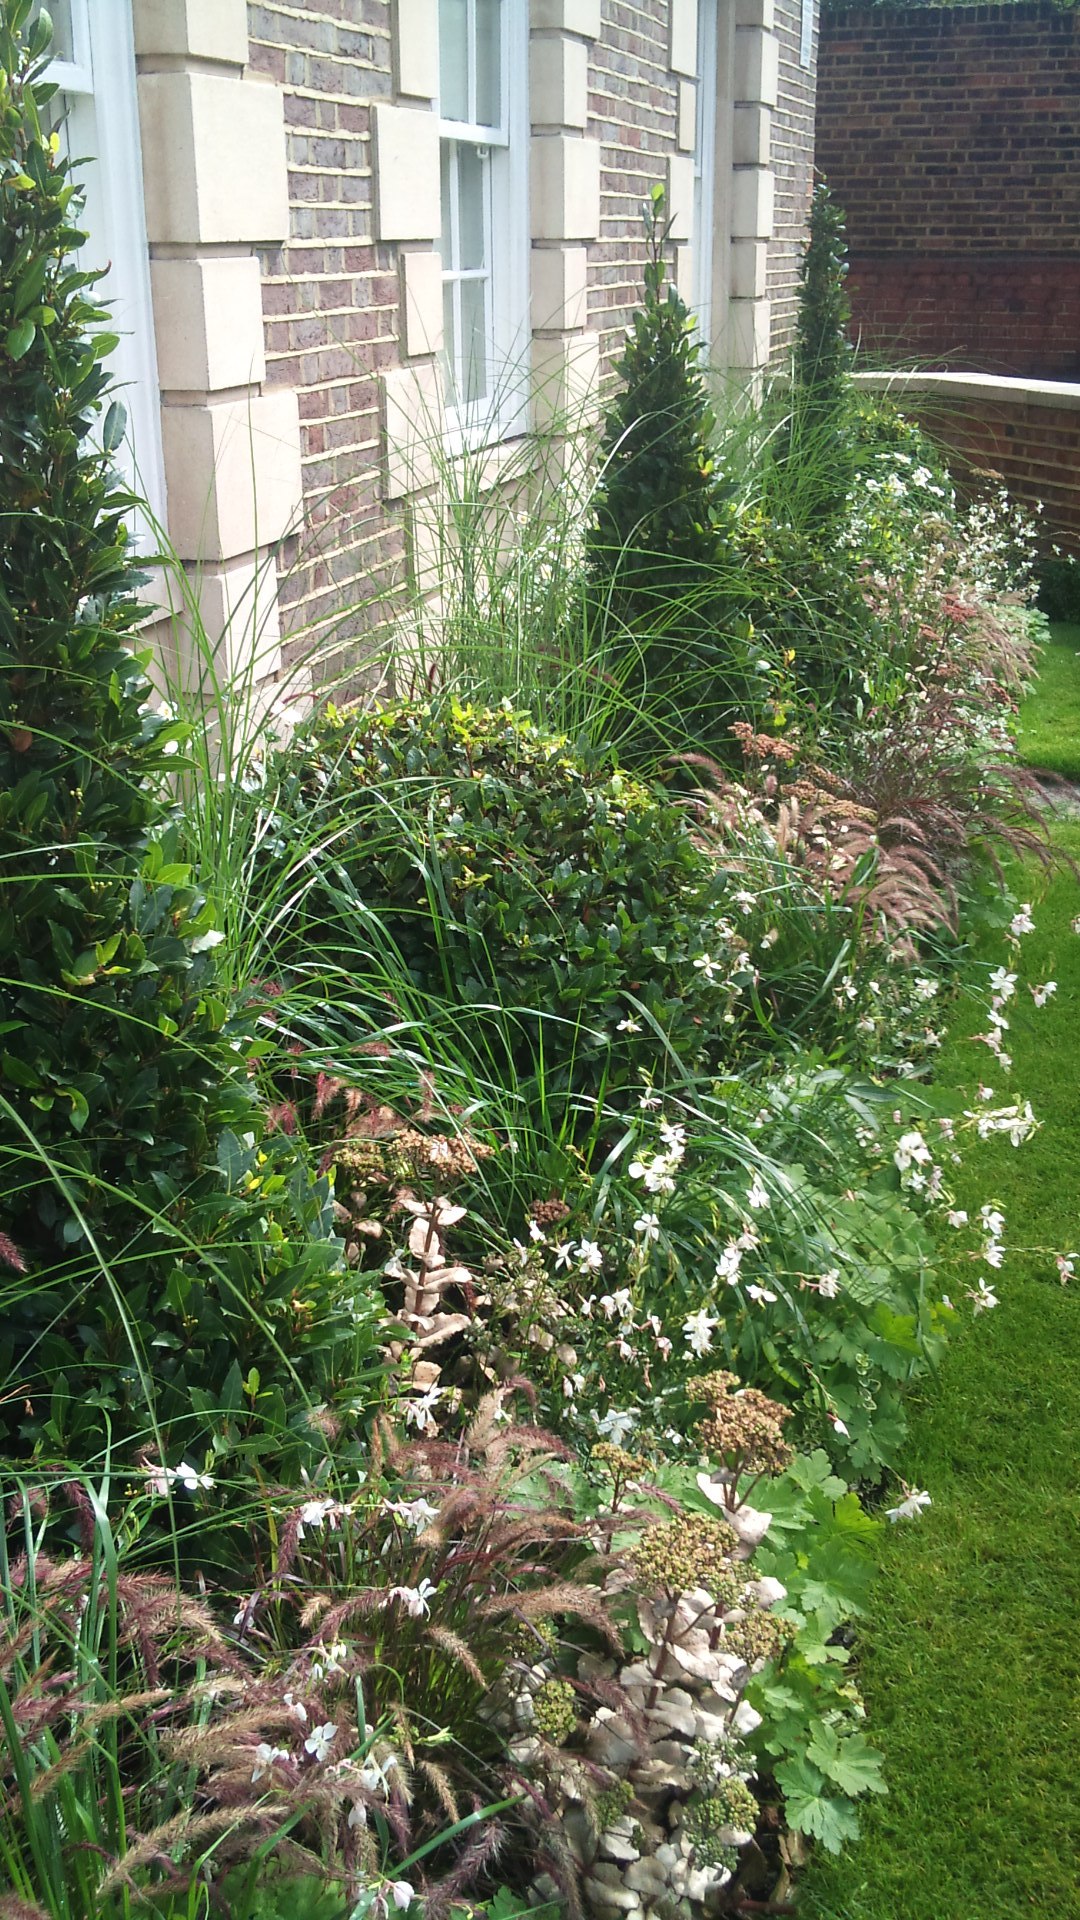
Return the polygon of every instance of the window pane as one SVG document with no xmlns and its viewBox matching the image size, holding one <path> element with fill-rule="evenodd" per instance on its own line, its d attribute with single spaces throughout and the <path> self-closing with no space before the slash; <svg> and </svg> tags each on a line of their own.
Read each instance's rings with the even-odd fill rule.
<svg viewBox="0 0 1080 1920">
<path fill-rule="evenodd" d="M 443 313 L 444 333 L 443 352 L 448 394 L 452 404 L 456 403 L 458 347 L 455 317 L 455 282 L 443 282 Z"/>
<path fill-rule="evenodd" d="M 461 270 L 478 269 L 487 265 L 485 254 L 485 200 L 488 162 L 480 158 L 479 149 L 468 145 L 459 145 L 457 149 L 458 163 L 458 257 L 453 264 Z"/>
<path fill-rule="evenodd" d="M 468 83 L 469 58 L 468 37 L 468 0 L 440 0 L 439 11 L 440 113 L 442 118 L 464 121 L 469 120 Z"/>
<path fill-rule="evenodd" d="M 463 281 L 460 287 L 462 323 L 461 362 L 459 403 L 474 404 L 486 396 L 488 389 L 487 370 L 486 281 Z"/>
<path fill-rule="evenodd" d="M 71 16 L 71 0 L 49 0 L 48 10 L 53 24 L 54 32 L 52 47 L 53 57 L 69 62 L 74 61 L 74 51 Z M 40 0 L 32 7 L 32 17 L 36 17 L 40 10 Z"/>
<path fill-rule="evenodd" d="M 478 123 L 493 127 L 501 124 L 501 22 L 502 0 L 476 0 L 476 119 Z"/>
</svg>

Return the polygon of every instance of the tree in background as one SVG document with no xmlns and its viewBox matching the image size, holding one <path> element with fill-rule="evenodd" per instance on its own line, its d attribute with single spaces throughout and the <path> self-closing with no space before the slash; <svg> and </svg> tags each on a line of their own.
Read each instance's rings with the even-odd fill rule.
<svg viewBox="0 0 1080 1920">
<path fill-rule="evenodd" d="M 854 439 L 851 403 L 851 370 L 853 351 L 849 336 L 850 307 L 845 284 L 848 271 L 844 215 L 832 198 L 826 183 L 821 180 L 815 187 L 810 210 L 808 242 L 802 263 L 794 358 L 789 457 L 800 465 L 799 487 L 792 495 L 801 502 L 807 529 L 824 532 L 843 510 L 854 472 Z"/>
</svg>

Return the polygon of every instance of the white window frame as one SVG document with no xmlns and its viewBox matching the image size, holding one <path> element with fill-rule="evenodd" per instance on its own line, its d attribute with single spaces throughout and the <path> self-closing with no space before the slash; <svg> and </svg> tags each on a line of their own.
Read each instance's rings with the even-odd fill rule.
<svg viewBox="0 0 1080 1920">
<path fill-rule="evenodd" d="M 718 82 L 718 0 L 698 0 L 698 39 L 696 69 L 693 240 L 693 301 L 699 339 L 707 352 L 712 345 L 717 102 Z"/>
<path fill-rule="evenodd" d="M 64 136 L 69 154 L 85 162 L 74 175 L 85 192 L 85 212 L 80 218 L 88 234 L 83 253 L 88 265 L 108 269 L 92 296 L 110 304 L 110 326 L 120 337 L 109 363 L 117 393 L 128 413 L 127 435 L 116 461 L 132 485 L 148 501 L 149 517 L 139 514 L 133 531 L 137 550 L 149 554 L 161 544 L 155 527 L 166 528 L 166 497 L 149 258 L 143 185 L 131 0 L 70 0 L 73 60 L 53 60 L 46 75 L 61 89 L 56 105 L 64 115 Z"/>
<path fill-rule="evenodd" d="M 484 250 L 489 287 L 486 392 L 477 402 L 462 407 L 456 403 L 454 370 L 447 365 L 445 424 L 450 452 L 497 444 L 526 431 L 528 409 L 529 289 L 530 236 L 528 190 L 528 10 L 521 0 L 500 0 L 500 121 L 498 126 L 442 118 L 439 100 L 440 172 L 446 147 L 474 146 L 481 150 L 485 172 L 483 218 Z M 478 273 L 443 267 L 443 282 L 478 277 Z M 456 235 L 445 235 L 439 246 L 456 253 Z M 468 0 L 470 34 L 474 17 L 474 0 Z M 448 361 L 452 343 L 445 341 L 444 355 Z"/>
</svg>

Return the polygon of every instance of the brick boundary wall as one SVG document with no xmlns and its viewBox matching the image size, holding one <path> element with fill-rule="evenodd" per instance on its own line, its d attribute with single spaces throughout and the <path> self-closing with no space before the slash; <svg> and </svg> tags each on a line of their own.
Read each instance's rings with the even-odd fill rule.
<svg viewBox="0 0 1080 1920">
<path fill-rule="evenodd" d="M 1060 11 L 1046 0 L 1026 4 L 832 13 L 823 20 L 818 75 L 817 161 L 848 218 L 853 316 L 867 348 L 895 358 L 972 367 L 1001 374 L 1074 379 L 1080 372 L 1080 15 Z"/>
<path fill-rule="evenodd" d="M 814 178 L 816 69 L 820 22 L 818 0 L 776 0 L 776 28 L 779 45 L 779 86 L 777 107 L 773 117 L 771 158 L 775 174 L 775 237 L 770 245 L 767 287 L 772 303 L 772 358 L 786 358 L 794 344 L 799 278 L 806 237 L 806 225 Z M 809 69 L 800 63 L 803 6 L 815 9 Z"/>
</svg>

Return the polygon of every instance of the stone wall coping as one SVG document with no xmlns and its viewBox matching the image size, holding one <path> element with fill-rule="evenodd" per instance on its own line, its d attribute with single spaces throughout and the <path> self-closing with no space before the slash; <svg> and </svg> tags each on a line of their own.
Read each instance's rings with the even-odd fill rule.
<svg viewBox="0 0 1080 1920">
<path fill-rule="evenodd" d="M 861 372 L 854 375 L 856 384 L 866 388 L 894 393 L 923 393 L 951 397 L 1080 412 L 1080 383 L 994 375 L 975 372 L 915 371 Z"/>
</svg>

